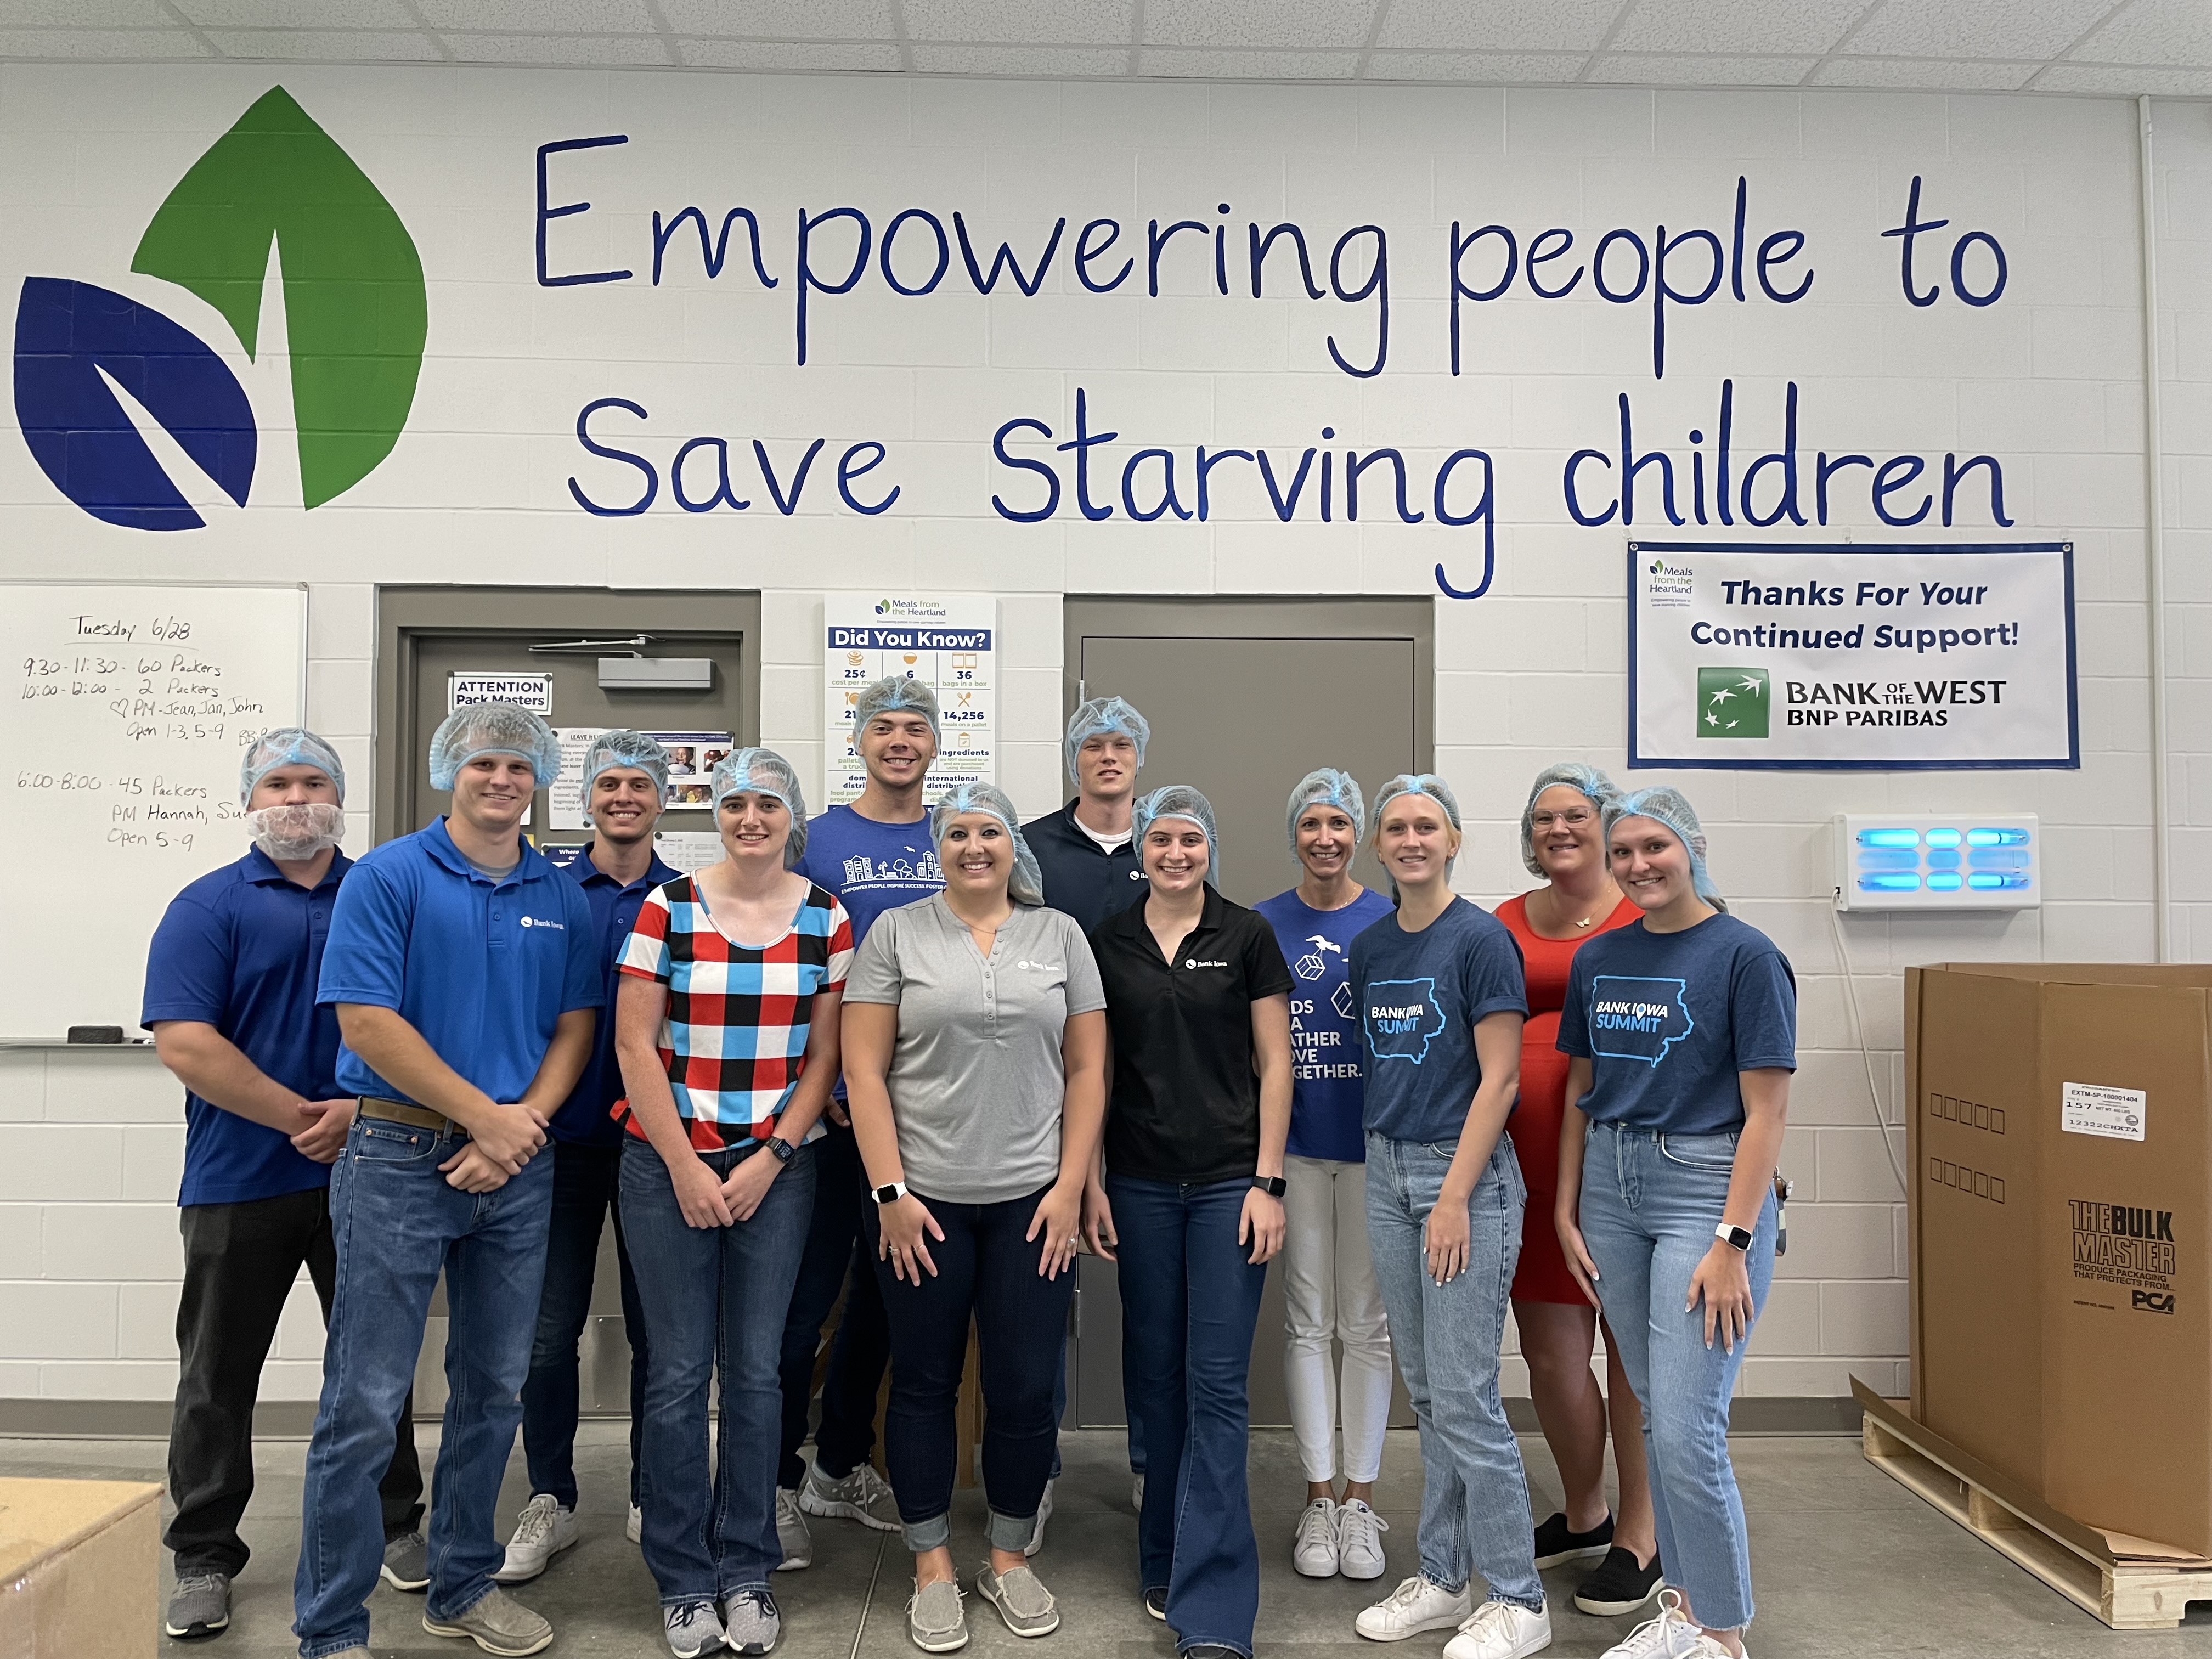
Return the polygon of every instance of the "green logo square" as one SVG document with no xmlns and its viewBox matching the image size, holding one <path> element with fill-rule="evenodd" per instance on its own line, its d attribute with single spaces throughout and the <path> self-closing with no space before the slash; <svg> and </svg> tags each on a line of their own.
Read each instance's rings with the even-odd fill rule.
<svg viewBox="0 0 2212 1659">
<path fill-rule="evenodd" d="M 1769 736 L 1770 683 L 1768 671 L 1759 668 L 1699 666 L 1698 670 L 1697 727 L 1700 738 L 1764 738 Z"/>
</svg>

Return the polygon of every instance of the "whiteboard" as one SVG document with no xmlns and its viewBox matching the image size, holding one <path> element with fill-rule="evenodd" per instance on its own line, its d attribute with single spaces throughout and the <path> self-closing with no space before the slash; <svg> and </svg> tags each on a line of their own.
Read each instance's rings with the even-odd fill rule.
<svg viewBox="0 0 2212 1659">
<path fill-rule="evenodd" d="M 249 844 L 239 821 L 238 772 L 242 750 L 267 729 L 300 724 L 304 706 L 307 596 L 304 586 L 43 585 L 0 583 L 0 664 L 10 684 L 0 729 L 0 933 L 9 944 L 0 967 L 0 1041 L 58 1041 L 70 1024 L 109 1024 L 137 1032 L 149 941 L 171 898 L 192 878 L 240 858 Z"/>
</svg>

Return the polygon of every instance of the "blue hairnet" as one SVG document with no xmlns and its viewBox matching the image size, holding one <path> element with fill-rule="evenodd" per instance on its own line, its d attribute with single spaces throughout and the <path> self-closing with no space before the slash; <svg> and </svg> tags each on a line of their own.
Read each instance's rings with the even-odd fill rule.
<svg viewBox="0 0 2212 1659">
<path fill-rule="evenodd" d="M 1638 816 L 1660 823 L 1680 841 L 1689 854 L 1693 888 L 1699 898 L 1723 912 L 1728 908 L 1712 883 L 1705 860 L 1707 841 L 1695 810 L 1678 789 L 1666 786 L 1654 786 L 1618 798 L 1605 807 L 1602 823 L 1608 843 L 1612 830 L 1621 819 Z"/>
<path fill-rule="evenodd" d="M 477 757 L 495 754 L 519 757 L 532 764 L 538 786 L 549 786 L 558 775 L 560 763 L 559 743 L 547 723 L 534 713 L 511 702 L 489 702 L 456 708 L 436 729 L 429 747 L 429 781 L 432 789 L 451 791 L 461 769 Z"/>
<path fill-rule="evenodd" d="M 787 869 L 795 867 L 804 853 L 807 837 L 806 808 L 796 771 L 783 757 L 773 750 L 757 746 L 736 750 L 716 764 L 711 775 L 711 798 L 717 810 L 727 796 L 742 792 L 771 795 L 784 803 L 792 820 L 784 860 Z"/>
<path fill-rule="evenodd" d="M 659 741 L 645 732 L 627 728 L 605 731 L 586 750 L 582 764 L 581 788 L 585 807 L 587 811 L 596 776 L 610 769 L 629 768 L 644 771 L 653 779 L 659 793 L 665 798 L 668 786 L 670 757 Z"/>
<path fill-rule="evenodd" d="M 1461 814 L 1455 795 L 1443 779 L 1435 774 L 1398 774 L 1380 787 L 1370 817 L 1370 834 L 1378 831 L 1382 813 L 1391 800 L 1405 794 L 1421 794 L 1433 800 L 1443 809 L 1455 831 L 1462 828 Z M 1456 857 L 1446 860 L 1445 874 L 1449 882 Z M 1394 873 L 1389 878 L 1394 898 L 1398 894 L 1398 885 Z"/>
<path fill-rule="evenodd" d="M 1214 811 L 1206 797 L 1194 787 L 1176 785 L 1161 787 L 1138 799 L 1133 805 L 1132 836 L 1141 868 L 1145 838 L 1152 823 L 1161 818 L 1177 817 L 1196 823 L 1205 833 L 1208 848 L 1208 866 L 1203 879 L 1218 889 L 1218 845 Z"/>
<path fill-rule="evenodd" d="M 1122 698 L 1117 696 L 1091 699 L 1079 705 L 1067 721 L 1063 744 L 1065 763 L 1070 780 L 1079 781 L 1076 759 L 1085 742 L 1091 738 L 1118 733 L 1127 736 L 1134 746 L 1138 767 L 1143 765 L 1150 732 L 1149 723 L 1139 711 Z"/>
<path fill-rule="evenodd" d="M 1288 799 L 1287 827 L 1292 850 L 1296 851 L 1298 821 L 1308 808 L 1317 804 L 1333 805 L 1352 819 L 1355 847 L 1365 833 L 1365 812 L 1361 788 L 1351 774 L 1329 768 L 1321 768 L 1309 773 L 1294 787 Z"/>
<path fill-rule="evenodd" d="M 1620 789 L 1601 769 L 1580 763 L 1561 763 L 1540 772 L 1530 788 L 1521 819 L 1521 845 L 1525 866 L 1534 875 L 1543 876 L 1547 873 L 1535 855 L 1532 817 L 1537 799 L 1549 787 L 1565 786 L 1583 794 L 1600 814 L 1613 802 L 1620 798 Z"/>
<path fill-rule="evenodd" d="M 246 806 L 256 785 L 270 771 L 287 765 L 301 764 L 316 767 L 326 774 L 336 788 L 342 806 L 346 781 L 342 761 L 329 742 L 313 732 L 300 727 L 283 727 L 269 730 L 243 753 L 240 768 L 240 805 Z"/>
<path fill-rule="evenodd" d="M 859 690 L 852 707 L 853 728 L 855 740 L 871 719 L 905 709 L 921 714 L 929 725 L 933 738 L 941 742 L 939 707 L 934 691 L 927 684 L 910 677 L 894 675 L 875 680 Z"/>
<path fill-rule="evenodd" d="M 1008 896 L 1019 903 L 1041 906 L 1044 902 L 1041 867 L 1021 831 L 1016 809 L 1007 794 L 993 784 L 981 781 L 958 786 L 945 793 L 933 809 L 930 824 L 932 838 L 943 866 L 943 839 L 953 819 L 964 813 L 983 813 L 998 820 L 1012 837 L 1015 861 L 1008 883 Z"/>
</svg>

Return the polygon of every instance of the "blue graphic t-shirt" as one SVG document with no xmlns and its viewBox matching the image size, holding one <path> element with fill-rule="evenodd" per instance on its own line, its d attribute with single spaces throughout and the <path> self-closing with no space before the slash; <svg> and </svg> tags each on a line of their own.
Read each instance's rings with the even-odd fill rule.
<svg viewBox="0 0 2212 1659">
<path fill-rule="evenodd" d="M 886 910 L 929 897 L 945 886 L 926 817 L 902 823 L 885 823 L 862 816 L 848 805 L 835 805 L 809 821 L 805 851 L 796 869 L 839 897 L 850 918 L 856 948 L 877 917 Z"/>
<path fill-rule="evenodd" d="M 1592 1120 L 1681 1135 L 1735 1133 L 1746 1121 L 1737 1073 L 1752 1068 L 1795 1069 L 1796 985 L 1788 960 L 1761 932 L 1725 913 L 1717 913 L 1687 930 L 1653 934 L 1640 921 L 1589 939 L 1574 954 L 1557 1043 L 1561 1053 L 1593 1060 L 1593 1087 L 1576 1104 Z"/>
<path fill-rule="evenodd" d="M 1394 913 L 1388 899 L 1367 889 L 1350 905 L 1329 912 L 1310 908 L 1293 889 L 1256 904 L 1255 909 L 1271 926 L 1294 980 L 1290 1003 L 1293 1064 L 1293 1098 L 1286 1151 L 1298 1157 L 1355 1162 L 1363 1160 L 1363 1048 L 1348 978 L 1348 947 L 1362 930 Z"/>
<path fill-rule="evenodd" d="M 1482 1078 L 1472 1030 L 1480 1020 L 1499 1011 L 1526 1014 L 1525 988 L 1520 950 L 1502 922 L 1462 898 L 1456 898 L 1433 922 L 1418 933 L 1405 932 L 1392 912 L 1358 933 L 1349 951 L 1349 983 L 1365 1040 L 1364 1127 L 1393 1139 L 1435 1143 L 1457 1140 Z"/>
</svg>

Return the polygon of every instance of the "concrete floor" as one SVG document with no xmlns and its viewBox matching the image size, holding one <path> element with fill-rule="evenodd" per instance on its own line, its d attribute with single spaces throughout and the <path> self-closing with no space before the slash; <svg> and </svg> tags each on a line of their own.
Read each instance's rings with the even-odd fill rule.
<svg viewBox="0 0 2212 1659">
<path fill-rule="evenodd" d="M 2099 1653 L 2141 1659 L 2212 1653 L 2212 1637 L 2202 1625 L 2171 1632 L 2113 1633 L 1866 1465 L 1853 1438 L 1746 1437 L 1733 1448 L 1752 1533 L 1760 1611 L 1750 1643 L 1759 1659 L 1826 1656 L 2000 1656 L 2056 1659 Z M 1064 1436 L 1065 1473 L 1038 1569 L 1064 1611 L 1060 1632 L 1036 1647 L 1018 1641 L 971 1595 L 970 1655 L 1172 1659 L 1172 1639 L 1137 1603 L 1129 1481 L 1119 1434 L 1089 1431 Z M 1260 1654 L 1330 1659 L 1379 1654 L 1352 1631 L 1358 1610 L 1414 1568 L 1419 1455 L 1411 1432 L 1392 1432 L 1381 1486 L 1391 1571 L 1377 1584 L 1300 1579 L 1290 1568 L 1290 1536 L 1304 1492 L 1290 1435 L 1265 1430 L 1252 1436 L 1251 1488 L 1264 1560 Z M 624 1444 L 621 1425 L 592 1422 L 582 1430 L 578 1459 L 588 1533 L 520 1597 L 556 1625 L 556 1653 L 630 1659 L 664 1655 L 653 1588 L 637 1552 L 622 1535 Z M 815 1565 L 775 1579 L 786 1634 L 779 1651 L 798 1659 L 908 1659 L 903 1620 L 908 1569 L 895 1540 L 848 1522 L 817 1522 Z M 218 1659 L 270 1659 L 295 1651 L 289 1631 L 304 1444 L 285 1441 L 260 1449 L 260 1485 L 243 1530 L 257 1557 L 236 1584 L 233 1627 L 215 1643 L 162 1643 L 167 1653 Z M 0 1440 L 0 1475 L 161 1480 L 165 1450 L 157 1441 Z M 454 1658 L 476 1650 L 422 1632 L 419 1599 L 380 1586 L 372 1600 L 375 1655 Z M 1588 1619 L 1571 1606 L 1576 1567 L 1550 1573 L 1557 1656 L 1598 1656 L 1636 1621 Z M 980 1492 L 956 1499 L 956 1550 L 965 1578 L 981 1558 Z M 1540 1439 L 1523 1439 L 1534 1499 L 1541 1513 L 1557 1506 L 1558 1484 Z M 501 1510 L 510 1513 L 527 1497 L 519 1453 L 511 1465 Z M 1398 1650 L 1409 1659 L 1441 1650 L 1443 1632 Z"/>
</svg>

